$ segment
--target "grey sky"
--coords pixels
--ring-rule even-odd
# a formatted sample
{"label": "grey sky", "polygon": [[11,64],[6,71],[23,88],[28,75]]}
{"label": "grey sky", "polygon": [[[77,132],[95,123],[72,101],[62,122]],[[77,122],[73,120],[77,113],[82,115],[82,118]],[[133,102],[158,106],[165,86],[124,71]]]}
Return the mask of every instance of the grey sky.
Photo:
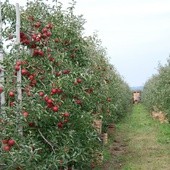
{"label": "grey sky", "polygon": [[[85,34],[90,35],[97,30],[99,37],[103,42],[103,46],[107,48],[107,52],[110,59],[110,63],[114,65],[125,80],[130,86],[138,86],[143,85],[148,78],[153,74],[156,73],[156,69],[159,62],[163,64],[166,63],[166,59],[169,57],[170,51],[170,0],[103,0],[77,0],[76,10],[76,14],[83,14],[87,22],[85,25]],[[70,0],[60,0],[66,7]],[[12,0],[12,2],[18,2],[24,4],[25,0],[20,1]]]}

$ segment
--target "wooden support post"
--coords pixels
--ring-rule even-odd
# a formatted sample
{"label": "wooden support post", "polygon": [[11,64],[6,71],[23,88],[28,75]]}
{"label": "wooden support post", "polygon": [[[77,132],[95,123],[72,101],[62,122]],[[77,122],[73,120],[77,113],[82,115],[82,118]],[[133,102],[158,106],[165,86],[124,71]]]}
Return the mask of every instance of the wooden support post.
{"label": "wooden support post", "polygon": [[[2,12],[1,14],[2,6],[2,2],[0,1],[0,87],[2,87],[3,89],[4,83],[4,69],[2,64],[1,63],[3,63],[4,54],[3,53],[3,49],[2,34]],[[0,95],[0,113],[3,113],[4,111],[3,107],[5,103],[5,94],[3,91]]]}
{"label": "wooden support post", "polygon": [[[19,60],[20,60],[20,44],[19,46],[20,42],[20,16],[19,5],[20,4],[16,3],[16,45],[18,45],[18,54],[16,59]],[[19,117],[22,113],[22,96],[21,81],[21,65],[19,71],[17,71],[17,91],[18,107],[18,115]],[[20,124],[20,121],[19,123],[19,129],[18,129],[20,134],[23,135],[23,128]]]}

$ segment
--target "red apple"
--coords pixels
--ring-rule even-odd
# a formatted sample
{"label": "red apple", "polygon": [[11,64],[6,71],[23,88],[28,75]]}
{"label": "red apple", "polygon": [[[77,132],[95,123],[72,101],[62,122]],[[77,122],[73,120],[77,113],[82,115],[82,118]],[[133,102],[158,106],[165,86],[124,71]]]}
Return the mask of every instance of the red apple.
{"label": "red apple", "polygon": [[78,78],[77,79],[77,83],[81,83],[82,81],[82,79]]}
{"label": "red apple", "polygon": [[56,75],[58,78],[61,74],[61,72],[56,72]]}
{"label": "red apple", "polygon": [[18,65],[16,65],[15,68],[16,71],[19,71],[20,70],[20,66]]}
{"label": "red apple", "polygon": [[37,36],[36,34],[32,34],[32,39],[35,40],[36,40]]}
{"label": "red apple", "polygon": [[33,122],[29,122],[29,127],[35,127],[35,123]]}
{"label": "red apple", "polygon": [[16,61],[16,65],[19,66],[23,63],[20,61]]}
{"label": "red apple", "polygon": [[67,112],[62,115],[65,117],[69,117],[70,115],[71,114]]}
{"label": "red apple", "polygon": [[0,87],[0,95],[3,91],[3,87]]}
{"label": "red apple", "polygon": [[52,104],[53,102],[53,100],[52,99],[48,99],[47,102],[48,104]]}
{"label": "red apple", "polygon": [[33,21],[34,21],[34,17],[32,16],[28,16],[28,20]]}
{"label": "red apple", "polygon": [[57,89],[53,88],[51,91],[51,93],[52,95],[57,93]]}
{"label": "red apple", "polygon": [[14,97],[15,95],[13,91],[10,91],[9,94],[10,97]]}
{"label": "red apple", "polygon": [[44,52],[41,50],[39,50],[38,53],[40,56],[44,56]]}
{"label": "red apple", "polygon": [[69,74],[70,72],[70,70],[63,70],[63,74]]}
{"label": "red apple", "polygon": [[34,27],[35,26],[37,28],[38,28],[42,25],[40,24],[42,23],[39,22],[35,23]]}
{"label": "red apple", "polygon": [[76,100],[75,103],[79,105],[83,104],[82,103],[82,101],[80,100]]}
{"label": "red apple", "polygon": [[46,33],[48,31],[48,27],[47,29],[46,27],[42,29],[42,33]]}
{"label": "red apple", "polygon": [[55,112],[59,112],[58,111],[59,108],[56,106],[55,106],[51,109]]}
{"label": "red apple", "polygon": [[107,99],[108,102],[111,102],[111,98],[109,96]]}
{"label": "red apple", "polygon": [[10,102],[10,107],[13,107],[15,104],[15,102]]}
{"label": "red apple", "polygon": [[3,145],[3,150],[6,151],[10,151],[11,147],[7,145],[5,145],[4,147]]}
{"label": "red apple", "polygon": [[42,98],[44,96],[44,92],[40,91],[42,92],[39,92],[39,94]]}
{"label": "red apple", "polygon": [[63,127],[63,123],[61,122],[60,122],[57,124],[58,128],[62,128]]}
{"label": "red apple", "polygon": [[58,43],[59,41],[58,37],[57,39],[56,37],[55,42]]}
{"label": "red apple", "polygon": [[48,96],[45,96],[44,99],[46,102],[50,99],[49,98]]}
{"label": "red apple", "polygon": [[53,34],[49,31],[46,33],[48,37],[49,37]]}
{"label": "red apple", "polygon": [[9,140],[6,139],[2,140],[3,145],[4,144],[7,144],[9,142],[7,141]]}
{"label": "red apple", "polygon": [[15,145],[15,140],[11,139],[8,140],[8,145],[11,146]]}
{"label": "red apple", "polygon": [[30,79],[31,81],[34,79],[34,75],[30,75],[29,77],[29,81]]}
{"label": "red apple", "polygon": [[29,113],[25,111],[25,112],[22,113],[24,117],[28,117]]}
{"label": "red apple", "polygon": [[63,93],[63,90],[59,88],[57,88],[56,91],[57,94],[59,94]]}
{"label": "red apple", "polygon": [[47,25],[46,27],[49,29],[52,29],[53,25],[50,23],[48,24]]}
{"label": "red apple", "polygon": [[24,69],[22,69],[21,72],[22,75],[27,75],[29,73],[28,70]]}

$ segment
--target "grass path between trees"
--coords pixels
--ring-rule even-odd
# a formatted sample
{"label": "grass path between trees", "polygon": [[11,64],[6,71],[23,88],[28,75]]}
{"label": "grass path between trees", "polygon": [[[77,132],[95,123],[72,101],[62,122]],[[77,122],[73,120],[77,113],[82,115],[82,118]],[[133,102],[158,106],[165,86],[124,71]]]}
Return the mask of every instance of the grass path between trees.
{"label": "grass path between trees", "polygon": [[116,133],[114,139],[110,140],[110,142],[104,153],[105,164],[100,168],[103,170],[170,170],[170,124],[161,124],[158,120],[154,120],[142,104],[134,105],[132,112],[119,124],[117,126]]}

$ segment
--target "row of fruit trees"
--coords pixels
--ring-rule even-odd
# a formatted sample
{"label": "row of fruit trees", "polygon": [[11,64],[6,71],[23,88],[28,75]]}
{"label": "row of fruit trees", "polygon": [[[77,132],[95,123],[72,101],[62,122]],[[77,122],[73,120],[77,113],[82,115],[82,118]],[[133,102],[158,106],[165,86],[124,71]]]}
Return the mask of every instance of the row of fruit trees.
{"label": "row of fruit trees", "polygon": [[154,111],[159,112],[159,111],[163,112],[168,120],[170,121],[170,60],[168,59],[166,64],[164,66],[159,64],[158,73],[152,76],[145,84],[144,89],[142,95],[142,99],[147,108],[151,111]]}
{"label": "row of fruit trees", "polygon": [[83,37],[84,24],[85,22],[82,16],[76,16],[74,13],[75,2],[66,10],[62,10],[62,4],[56,1],[50,4],[40,0],[28,1],[26,6],[22,7],[12,5],[6,0],[1,6],[1,31],[0,76],[1,111],[0,116],[0,137],[1,141],[0,158],[0,169],[13,170],[33,170],[76,169],[90,169],[97,163],[98,153],[102,154],[103,146],[99,130],[95,128],[94,122],[97,120],[102,120],[102,133],[106,132],[110,123],[116,123],[125,115],[129,108],[131,101],[131,92],[128,86],[113,66],[108,61],[105,50],[101,45],[100,41],[96,35]]}

